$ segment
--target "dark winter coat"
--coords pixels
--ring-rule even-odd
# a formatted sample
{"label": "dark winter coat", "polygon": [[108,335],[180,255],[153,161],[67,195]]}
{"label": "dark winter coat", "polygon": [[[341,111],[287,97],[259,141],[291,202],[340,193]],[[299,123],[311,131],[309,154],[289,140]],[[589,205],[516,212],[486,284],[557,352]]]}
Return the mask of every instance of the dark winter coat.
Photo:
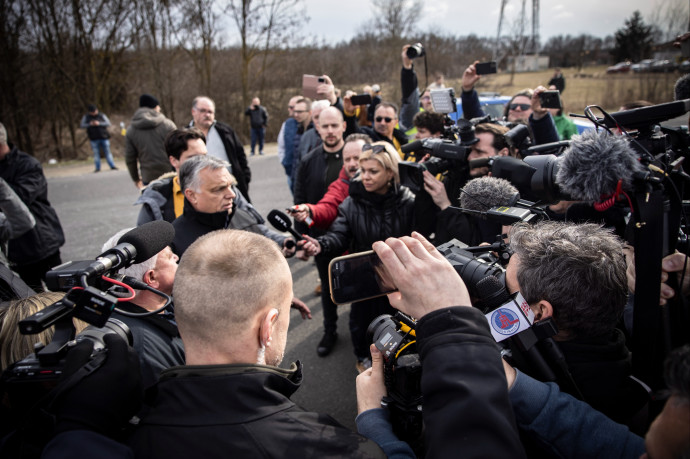
{"label": "dark winter coat", "polygon": [[0,177],[4,179],[29,209],[36,221],[35,227],[17,238],[8,242],[8,258],[11,262],[22,265],[38,262],[56,253],[65,242],[65,238],[57,213],[48,200],[47,183],[40,161],[10,145],[11,150],[0,164]]}

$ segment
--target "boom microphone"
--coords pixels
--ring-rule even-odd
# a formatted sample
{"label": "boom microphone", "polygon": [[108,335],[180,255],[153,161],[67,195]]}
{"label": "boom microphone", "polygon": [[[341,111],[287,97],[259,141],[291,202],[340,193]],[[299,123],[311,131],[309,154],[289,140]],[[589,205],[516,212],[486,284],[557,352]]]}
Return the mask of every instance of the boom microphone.
{"label": "boom microphone", "polygon": [[511,183],[504,179],[492,177],[480,177],[470,181],[461,189],[460,200],[463,209],[485,212],[494,207],[507,206],[507,207],[514,206],[520,198],[519,192]]}
{"label": "boom microphone", "polygon": [[614,193],[620,179],[623,189],[627,191],[632,189],[633,174],[638,173],[644,173],[645,169],[639,162],[637,155],[624,137],[611,135],[604,131],[598,133],[592,129],[579,136],[574,136],[569,147],[560,158],[560,166],[556,176],[556,180],[561,189],[575,200],[592,201],[599,201],[604,196],[608,196]]}
{"label": "boom microphone", "polygon": [[169,222],[162,220],[147,223],[133,229],[123,235],[118,241],[117,245],[98,256],[96,261],[92,262],[83,272],[88,276],[99,275],[111,270],[115,270],[145,261],[157,254],[172,242],[175,234],[174,227]]}
{"label": "boom microphone", "polygon": [[293,229],[291,221],[287,215],[279,210],[274,209],[269,212],[267,216],[267,220],[278,230],[284,232],[289,232],[298,242],[304,238],[298,232]]}

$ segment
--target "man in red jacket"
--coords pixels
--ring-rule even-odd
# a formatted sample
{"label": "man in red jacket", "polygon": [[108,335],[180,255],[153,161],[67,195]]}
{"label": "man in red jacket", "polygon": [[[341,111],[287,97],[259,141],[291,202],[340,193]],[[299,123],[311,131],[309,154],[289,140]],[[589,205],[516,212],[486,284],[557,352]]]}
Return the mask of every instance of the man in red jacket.
{"label": "man in red jacket", "polygon": [[340,172],[338,179],[331,183],[322,199],[315,204],[299,204],[294,207],[296,212],[292,214],[296,221],[304,222],[309,217],[313,220],[313,224],[320,229],[327,230],[330,226],[337,216],[339,204],[349,195],[349,185],[350,181],[355,175],[359,168],[359,156],[362,150],[363,145],[371,143],[370,137],[364,134],[351,134],[346,138],[343,150],[343,166]]}

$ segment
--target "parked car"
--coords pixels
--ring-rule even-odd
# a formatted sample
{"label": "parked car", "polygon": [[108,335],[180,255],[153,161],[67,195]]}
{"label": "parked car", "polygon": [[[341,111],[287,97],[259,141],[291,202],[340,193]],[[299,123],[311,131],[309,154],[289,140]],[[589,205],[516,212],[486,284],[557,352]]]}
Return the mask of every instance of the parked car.
{"label": "parked car", "polygon": [[651,66],[657,61],[654,59],[644,59],[637,63],[631,65],[631,70],[636,73],[644,73],[652,71],[651,70]]}
{"label": "parked car", "polygon": [[673,72],[676,68],[676,64],[669,60],[660,60],[653,63],[651,67],[651,71],[657,73],[662,73]]}
{"label": "parked car", "polygon": [[626,73],[630,71],[631,67],[631,62],[627,61],[623,62],[620,62],[614,65],[607,68],[607,74],[620,73]]}
{"label": "parked car", "polygon": [[690,73],[690,60],[684,60],[679,66],[678,68],[681,72],[686,73]]}
{"label": "parked car", "polygon": [[[502,119],[505,106],[511,99],[511,96],[503,96],[498,93],[492,92],[484,92],[479,94],[479,98],[480,106],[485,113],[493,118]],[[456,98],[457,112],[448,114],[455,122],[458,119],[463,117],[463,112],[460,98]]]}

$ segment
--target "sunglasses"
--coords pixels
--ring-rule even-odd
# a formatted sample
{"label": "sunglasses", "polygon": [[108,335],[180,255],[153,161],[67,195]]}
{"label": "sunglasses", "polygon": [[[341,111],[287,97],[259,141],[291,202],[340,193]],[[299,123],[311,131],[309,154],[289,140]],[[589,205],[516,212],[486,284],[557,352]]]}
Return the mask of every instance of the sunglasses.
{"label": "sunglasses", "polygon": [[509,109],[512,110],[517,110],[519,107],[521,111],[525,111],[531,108],[531,105],[529,104],[523,104],[513,103],[509,105]]}
{"label": "sunglasses", "polygon": [[372,154],[377,154],[381,153],[386,150],[384,145],[376,145],[366,144],[362,146],[362,152],[369,151],[367,150],[372,150]]}
{"label": "sunglasses", "polygon": [[386,123],[391,123],[393,120],[393,118],[387,117],[383,117],[379,116],[375,118],[375,121],[379,123],[385,120]]}

